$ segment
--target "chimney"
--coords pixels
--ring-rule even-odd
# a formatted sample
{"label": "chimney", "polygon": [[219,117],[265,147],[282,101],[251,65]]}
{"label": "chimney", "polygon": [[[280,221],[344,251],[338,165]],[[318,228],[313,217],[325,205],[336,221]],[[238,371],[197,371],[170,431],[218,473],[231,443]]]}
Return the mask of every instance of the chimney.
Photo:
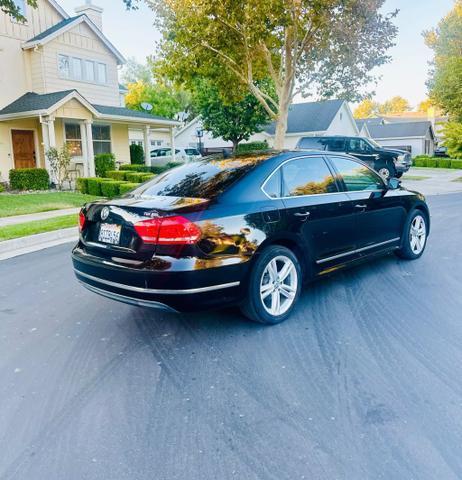
{"label": "chimney", "polygon": [[86,14],[98,28],[102,31],[103,26],[102,21],[103,8],[93,5],[91,0],[86,0],[85,5],[76,8],[75,11],[76,15]]}

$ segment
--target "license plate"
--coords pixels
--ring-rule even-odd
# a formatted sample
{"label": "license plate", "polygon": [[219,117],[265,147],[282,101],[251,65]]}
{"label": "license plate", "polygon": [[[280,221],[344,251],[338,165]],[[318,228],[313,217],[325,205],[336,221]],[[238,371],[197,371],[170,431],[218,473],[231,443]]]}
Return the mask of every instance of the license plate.
{"label": "license plate", "polygon": [[110,224],[106,224],[102,223],[100,227],[99,236],[98,238],[99,242],[106,243],[114,245],[118,245],[120,241],[121,225]]}

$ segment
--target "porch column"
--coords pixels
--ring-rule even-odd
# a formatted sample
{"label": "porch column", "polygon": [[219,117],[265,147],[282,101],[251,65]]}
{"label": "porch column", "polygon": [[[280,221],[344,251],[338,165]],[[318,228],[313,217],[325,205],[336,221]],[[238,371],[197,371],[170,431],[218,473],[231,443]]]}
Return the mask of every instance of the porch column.
{"label": "porch column", "polygon": [[54,119],[49,117],[45,117],[40,119],[42,129],[42,133],[44,150],[44,154],[45,166],[46,170],[50,173],[50,177],[51,181],[55,181],[51,176],[51,170],[50,163],[47,156],[47,153],[50,148],[56,148],[56,140],[54,124]]}
{"label": "porch column", "polygon": [[150,126],[146,125],[143,132],[144,134],[144,143],[145,163],[146,165],[150,165],[150,137]]}
{"label": "porch column", "polygon": [[92,127],[93,123],[92,120],[85,120],[85,130],[87,158],[84,164],[84,175],[87,177],[92,177],[96,176],[95,170],[94,155],[93,140]]}
{"label": "porch column", "polygon": [[175,146],[175,142],[174,127],[171,127],[170,130],[170,140],[172,152],[172,162],[175,162],[176,160],[176,155],[175,150],[176,150]]}

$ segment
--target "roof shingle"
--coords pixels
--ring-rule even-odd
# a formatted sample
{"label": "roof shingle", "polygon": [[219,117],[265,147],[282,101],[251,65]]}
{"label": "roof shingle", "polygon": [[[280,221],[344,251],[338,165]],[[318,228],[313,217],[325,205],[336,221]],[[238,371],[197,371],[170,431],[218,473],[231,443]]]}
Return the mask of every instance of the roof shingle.
{"label": "roof shingle", "polygon": [[413,137],[425,137],[432,125],[430,121],[421,121],[419,122],[411,122],[393,123],[381,125],[368,125],[369,131],[371,135],[374,139],[396,138]]}
{"label": "roof shingle", "polygon": [[28,92],[1,110],[0,111],[0,115],[14,114],[23,112],[47,110],[74,91],[75,90],[69,90],[65,91],[57,92],[46,94],[39,94],[32,92]]}
{"label": "roof shingle", "polygon": [[[319,132],[327,130],[331,124],[335,116],[343,104],[344,100],[326,100],[326,101],[302,103],[298,104],[292,104],[289,110],[287,133]],[[266,133],[273,135],[275,132],[275,123],[272,123],[265,128]]]}
{"label": "roof shingle", "polygon": [[49,28],[26,42],[27,43],[39,41],[44,39],[50,35],[58,31],[74,21],[78,18],[84,15],[82,14],[77,16],[76,16],[65,19]]}

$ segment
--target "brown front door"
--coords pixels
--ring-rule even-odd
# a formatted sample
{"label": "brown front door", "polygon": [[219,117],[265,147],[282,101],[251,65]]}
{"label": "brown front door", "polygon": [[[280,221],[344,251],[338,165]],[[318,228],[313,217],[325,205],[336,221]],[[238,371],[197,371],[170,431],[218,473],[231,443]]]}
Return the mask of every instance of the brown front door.
{"label": "brown front door", "polygon": [[34,131],[24,130],[12,130],[12,139],[15,168],[36,168],[36,157],[34,135]]}

